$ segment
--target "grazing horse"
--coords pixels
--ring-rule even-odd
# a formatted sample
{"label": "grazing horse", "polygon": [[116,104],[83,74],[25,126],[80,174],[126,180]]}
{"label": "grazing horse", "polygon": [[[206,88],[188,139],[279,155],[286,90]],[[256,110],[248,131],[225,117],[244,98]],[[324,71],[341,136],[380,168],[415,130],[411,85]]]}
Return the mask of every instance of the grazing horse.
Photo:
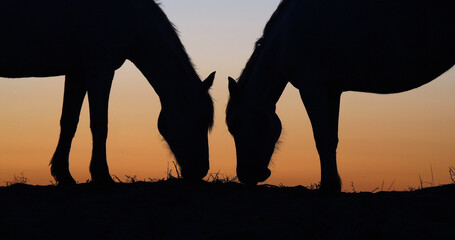
{"label": "grazing horse", "polygon": [[9,78],[32,77],[43,77],[65,75],[65,85],[60,135],[57,147],[51,161],[51,173],[59,184],[76,184],[68,169],[69,152],[79,119],[81,106],[87,93],[90,110],[90,124],[93,140],[92,158],[90,165],[91,180],[95,183],[103,185],[113,183],[108,168],[106,157],[106,141],[108,129],[108,100],[114,73],[127,59],[134,63],[147,79],[159,96],[162,107],[158,121],[158,129],[167,142],[179,165],[183,178],[202,179],[209,170],[208,133],[213,123],[213,103],[208,91],[214,81],[214,72],[203,83],[196,72],[173,26],[158,5],[152,0],[46,0],[34,1],[12,0],[0,0],[0,76]]}
{"label": "grazing horse", "polygon": [[237,82],[229,77],[230,98],[226,111],[226,121],[229,131],[234,137],[237,155],[237,176],[241,182],[254,185],[267,179],[271,173],[268,166],[282,128],[279,118],[275,112],[276,104],[288,82],[299,89],[301,97],[310,119],[321,165],[321,191],[341,192],[341,181],[338,173],[336,159],[336,150],[338,142],[338,125],[340,98],[343,91],[355,91],[377,93],[397,93],[413,89],[431,81],[451,68],[455,63],[455,6],[451,1],[437,0],[283,0],[265,27],[263,35],[256,43],[253,53]]}

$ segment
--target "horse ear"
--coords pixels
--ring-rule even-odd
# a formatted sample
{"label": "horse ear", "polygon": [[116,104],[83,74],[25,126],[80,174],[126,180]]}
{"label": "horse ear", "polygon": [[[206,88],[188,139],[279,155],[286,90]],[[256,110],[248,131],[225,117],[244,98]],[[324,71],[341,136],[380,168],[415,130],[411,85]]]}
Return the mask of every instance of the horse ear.
{"label": "horse ear", "polygon": [[228,87],[230,94],[233,95],[236,93],[237,88],[237,84],[235,80],[233,78],[229,77],[228,78],[229,82]]}
{"label": "horse ear", "polygon": [[216,71],[212,72],[202,83],[202,87],[204,92],[207,92],[213,84],[216,72]]}

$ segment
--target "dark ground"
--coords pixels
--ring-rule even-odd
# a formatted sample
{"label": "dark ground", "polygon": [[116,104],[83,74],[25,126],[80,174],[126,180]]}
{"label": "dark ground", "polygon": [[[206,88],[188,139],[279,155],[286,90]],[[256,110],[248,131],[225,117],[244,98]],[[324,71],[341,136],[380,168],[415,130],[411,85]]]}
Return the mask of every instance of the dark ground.
{"label": "dark ground", "polygon": [[8,187],[0,187],[0,239],[194,239],[403,239],[455,239],[455,184],[408,192],[350,193],[328,196],[303,187],[284,187],[260,186],[254,189],[249,189],[237,183],[213,183],[189,184],[177,179],[164,181],[118,184],[109,190],[100,190],[89,184],[80,184],[73,187],[61,188],[53,186],[35,186],[18,184]]}

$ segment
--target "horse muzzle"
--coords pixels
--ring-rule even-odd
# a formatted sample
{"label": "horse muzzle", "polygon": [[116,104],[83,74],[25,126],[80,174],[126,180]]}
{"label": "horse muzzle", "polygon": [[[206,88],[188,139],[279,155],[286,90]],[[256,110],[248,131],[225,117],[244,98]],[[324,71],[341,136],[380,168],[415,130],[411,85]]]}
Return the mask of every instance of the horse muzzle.
{"label": "horse muzzle", "polygon": [[195,165],[197,166],[181,166],[181,173],[182,177],[186,180],[194,181],[198,181],[204,178],[207,174],[209,170],[209,167],[207,166],[201,166]]}
{"label": "horse muzzle", "polygon": [[271,171],[267,168],[263,169],[259,171],[253,171],[249,170],[245,171],[238,168],[237,169],[237,176],[239,181],[244,184],[249,185],[256,185],[260,182],[264,182],[265,181],[270,177],[271,173]]}

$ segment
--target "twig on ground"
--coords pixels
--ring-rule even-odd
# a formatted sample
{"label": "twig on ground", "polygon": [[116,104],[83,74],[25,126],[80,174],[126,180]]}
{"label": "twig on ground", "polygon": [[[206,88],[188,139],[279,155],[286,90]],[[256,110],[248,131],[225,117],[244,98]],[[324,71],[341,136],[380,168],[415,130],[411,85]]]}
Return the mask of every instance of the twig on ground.
{"label": "twig on ground", "polygon": [[394,179],[389,187],[387,191],[390,191],[390,188],[391,190],[395,182],[395,179]]}
{"label": "twig on ground", "polygon": [[117,177],[119,176],[113,175],[112,174],[113,178],[115,178],[118,182],[119,183],[123,183],[123,181],[122,181]]}
{"label": "twig on ground", "polygon": [[137,176],[135,175],[133,176],[125,175],[126,179],[125,182],[128,183],[133,183],[137,182]]}
{"label": "twig on ground", "polygon": [[351,181],[351,185],[353,192],[353,193],[357,193],[356,192],[353,181]]}
{"label": "twig on ground", "polygon": [[453,184],[455,184],[455,167],[451,166],[449,168],[449,172],[452,183]]}
{"label": "twig on ground", "polygon": [[420,185],[420,189],[423,189],[423,184],[422,179],[420,173],[419,175]]}
{"label": "twig on ground", "polygon": [[177,175],[177,178],[181,178],[181,175],[178,167],[176,162],[174,160],[173,164]]}

